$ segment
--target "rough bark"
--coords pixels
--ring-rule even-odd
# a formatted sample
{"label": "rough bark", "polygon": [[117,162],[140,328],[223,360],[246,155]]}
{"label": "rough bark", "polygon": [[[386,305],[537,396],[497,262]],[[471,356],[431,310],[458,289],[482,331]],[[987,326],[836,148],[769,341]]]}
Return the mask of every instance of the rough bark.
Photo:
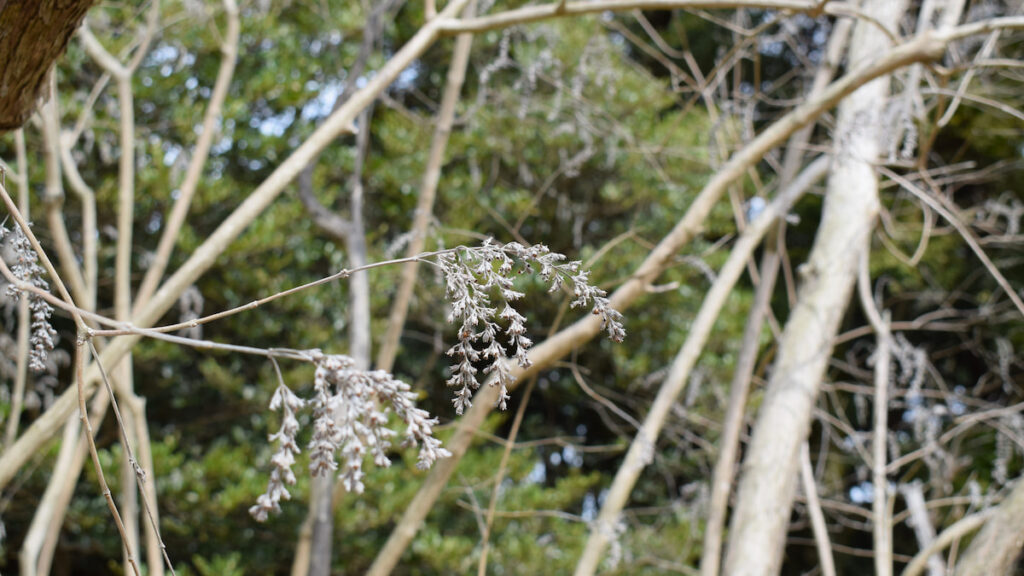
{"label": "rough bark", "polygon": [[[740,484],[724,572],[731,575],[779,574],[798,474],[800,449],[807,436],[817,395],[832,348],[832,344],[850,297],[862,253],[868,249],[870,236],[879,208],[877,175],[872,164],[879,156],[882,121],[878,111],[882,110],[889,92],[889,79],[883,76],[864,85],[840,104],[836,132],[836,150],[819,230],[808,262],[801,267],[802,284],[796,305],[786,325],[771,379],[754,431]],[[855,28],[849,59],[852,67],[876,57],[880,47],[891,46],[888,36],[872,24],[860,21]],[[896,29],[907,4],[899,0],[869,0],[863,9],[884,25]]]}
{"label": "rough bark", "polygon": [[47,75],[54,62],[65,50],[71,37],[95,0],[41,0],[33,2],[0,0],[0,55],[4,56],[0,70],[0,132],[17,129],[23,125],[35,110],[40,99],[45,93]]}

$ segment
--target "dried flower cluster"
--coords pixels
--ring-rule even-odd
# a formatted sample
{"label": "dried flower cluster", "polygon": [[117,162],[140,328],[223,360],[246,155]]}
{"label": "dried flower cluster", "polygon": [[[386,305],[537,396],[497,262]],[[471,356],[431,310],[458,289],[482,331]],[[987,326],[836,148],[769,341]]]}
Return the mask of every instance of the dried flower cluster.
{"label": "dried flower cluster", "polygon": [[[340,477],[349,492],[360,493],[364,490],[362,465],[366,454],[372,454],[375,465],[385,467],[391,463],[386,454],[392,445],[391,439],[397,433],[387,427],[388,413],[392,410],[406,425],[402,446],[420,445],[418,468],[427,469],[437,460],[451,455],[433,435],[433,427],[438,422],[425,411],[415,406],[416,396],[407,384],[380,370],[368,371],[355,368],[353,360],[348,356],[313,353],[313,360],[316,365],[314,381],[314,397],[308,403],[313,407],[314,429],[310,445],[310,469],[313,475],[321,476],[339,469],[336,455],[340,452],[342,461]],[[290,497],[285,484],[295,484],[295,476],[291,468],[299,451],[296,438],[300,426],[295,414],[307,404],[282,385],[273,396],[270,406],[273,410],[282,409],[283,419],[280,431],[269,438],[278,443],[278,449],[272,459],[273,467],[267,490],[249,511],[257,520],[264,521],[271,512],[279,512],[279,501]]]}
{"label": "dried flower cluster", "polygon": [[306,403],[284,385],[280,385],[271,399],[270,408],[275,411],[282,410],[282,423],[279,431],[270,436],[270,441],[278,443],[278,448],[271,460],[274,467],[269,480],[267,491],[257,499],[257,504],[251,507],[249,513],[259,521],[266,521],[270,512],[280,513],[280,499],[290,500],[290,494],[285,485],[294,485],[296,480],[292,467],[295,462],[295,456],[301,452],[295,439],[300,427],[296,415]]}
{"label": "dried flower cluster", "polygon": [[[47,302],[35,294],[29,292],[29,300],[32,319],[29,358],[29,366],[32,370],[40,372],[45,370],[47,354],[54,349],[57,334],[50,324],[50,318],[54,310]],[[38,263],[38,257],[31,245],[29,240],[20,227],[14,226],[13,233],[0,224],[0,241],[10,234],[10,250],[13,260],[10,266],[11,271],[18,280],[28,283],[42,290],[49,290],[48,282],[44,279],[45,271]],[[12,284],[7,286],[8,296],[15,297],[21,292],[16,285]]]}
{"label": "dried flower cluster", "polygon": [[[437,420],[415,405],[416,396],[408,385],[382,370],[359,370],[352,358],[342,355],[326,355],[314,350],[308,357],[316,365],[313,397],[307,401],[298,397],[282,383],[271,398],[270,409],[282,412],[281,429],[269,438],[279,446],[272,459],[273,468],[266,491],[249,510],[258,521],[265,521],[271,512],[279,512],[281,499],[291,499],[287,487],[297,482],[292,468],[300,451],[296,437],[300,427],[297,414],[308,405],[312,407],[313,431],[309,445],[311,473],[317,477],[339,470],[338,454],[342,455],[339,476],[348,492],[360,493],[364,490],[362,465],[367,454],[372,455],[375,465],[385,467],[391,463],[387,455],[396,432],[387,427],[388,413],[392,410],[406,425],[402,446],[419,445],[418,468],[427,469],[437,460],[451,455],[432,434]],[[517,243],[498,245],[489,240],[477,248],[462,247],[437,254],[437,265],[444,277],[452,308],[447,321],[459,323],[459,341],[447,353],[458,360],[448,384],[459,388],[453,403],[460,414],[471,405],[472,392],[480,387],[475,363],[483,363],[483,374],[494,374],[491,384],[501,386],[498,404],[503,410],[509,397],[507,387],[515,380],[508,365],[508,350],[523,369],[532,365],[526,353],[532,345],[525,326],[526,318],[511,305],[525,295],[514,289],[514,275],[536,271],[554,292],[564,286],[573,292],[572,307],[592,306],[592,313],[601,317],[602,327],[616,343],[625,337],[621,314],[612,308],[604,290],[591,285],[579,262],[565,262],[566,258],[542,245],[527,247]],[[498,341],[501,331],[507,344]]]}
{"label": "dried flower cluster", "polygon": [[[448,321],[459,324],[458,342],[446,352],[457,362],[447,383],[457,389],[453,403],[459,415],[472,405],[471,398],[480,385],[475,364],[483,362],[483,374],[495,373],[490,383],[501,387],[496,406],[505,409],[509,398],[507,388],[514,380],[507,362],[509,349],[519,367],[526,368],[532,365],[526,353],[533,342],[526,336],[525,319],[511,304],[525,295],[513,288],[515,271],[520,274],[536,270],[543,280],[550,283],[550,293],[566,285],[574,292],[573,308],[592,304],[592,312],[602,318],[602,327],[613,341],[621,342],[625,335],[620,313],[612,308],[605,292],[589,283],[588,272],[581,270],[581,262],[567,262],[564,255],[552,252],[544,245],[524,246],[515,242],[502,245],[486,240],[483,245],[475,248],[463,248],[438,255],[438,263],[445,276],[447,296],[452,301]],[[507,346],[498,341],[499,320],[506,324],[505,333]]]}

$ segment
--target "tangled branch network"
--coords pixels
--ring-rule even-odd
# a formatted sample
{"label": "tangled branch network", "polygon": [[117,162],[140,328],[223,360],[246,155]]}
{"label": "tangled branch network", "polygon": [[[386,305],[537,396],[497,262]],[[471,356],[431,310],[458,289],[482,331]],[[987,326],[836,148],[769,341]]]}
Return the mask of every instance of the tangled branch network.
{"label": "tangled branch network", "polygon": [[[282,412],[281,430],[269,437],[277,446],[268,488],[249,512],[258,520],[265,521],[271,512],[280,512],[280,500],[290,498],[287,486],[297,482],[292,468],[300,451],[297,439],[300,426],[297,414],[308,405],[312,409],[313,421],[309,470],[316,477],[340,470],[339,477],[348,492],[361,493],[364,489],[362,464],[369,453],[378,467],[390,466],[387,454],[397,433],[387,426],[391,411],[406,424],[402,446],[419,446],[418,468],[427,469],[437,460],[451,455],[432,434],[438,420],[415,406],[416,394],[404,383],[383,370],[358,370],[353,359],[343,355],[326,355],[314,350],[308,356],[316,366],[313,397],[305,401],[281,383],[271,400],[270,409]],[[501,387],[496,405],[505,410],[514,377],[509,364],[513,359],[521,369],[531,365],[527,352],[533,343],[526,335],[525,318],[512,304],[525,295],[514,288],[514,276],[535,271],[550,287],[550,293],[566,286],[574,294],[573,307],[591,305],[612,341],[620,342],[625,336],[621,314],[612,308],[604,290],[591,285],[579,262],[566,262],[566,257],[540,245],[526,247],[517,243],[499,245],[488,240],[480,247],[458,247],[421,258],[438,266],[444,275],[448,300],[452,301],[448,321],[458,324],[458,342],[446,352],[456,361],[447,384],[457,388],[453,403],[458,414],[472,405],[471,396],[481,385],[476,374],[490,375],[489,384]],[[504,332],[505,344],[498,336]]]}

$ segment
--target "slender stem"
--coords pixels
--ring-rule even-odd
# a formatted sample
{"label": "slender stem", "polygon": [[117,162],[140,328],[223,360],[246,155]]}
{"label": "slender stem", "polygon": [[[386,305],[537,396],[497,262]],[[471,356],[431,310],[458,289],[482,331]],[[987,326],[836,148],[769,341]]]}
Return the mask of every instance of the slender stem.
{"label": "slender stem", "polygon": [[75,354],[75,379],[77,386],[80,416],[100,488],[110,510],[124,546],[127,561],[136,576],[140,576],[140,571],[136,560],[128,544],[128,538],[125,527],[106,481],[94,439],[94,431],[88,417],[88,410],[86,404],[85,377],[85,359],[88,334],[86,330],[79,330]]}
{"label": "slender stem", "polygon": [[83,271],[85,290],[84,307],[89,310],[95,310],[96,306],[98,273],[98,245],[96,201],[94,192],[84,180],[79,172],[71,153],[70,138],[61,137],[60,149],[61,165],[72,190],[76,193],[82,206],[82,233]]}
{"label": "slender stem", "polygon": [[154,516],[154,512],[148,500],[144,485],[147,479],[147,472],[141,467],[136,459],[131,446],[122,416],[115,398],[114,391],[106,371],[99,359],[99,354],[90,337],[88,343],[93,355],[97,359],[97,363],[104,386],[111,401],[111,405],[120,434],[125,457],[133,469],[136,480],[145,510],[154,531],[159,541],[159,546],[162,551],[165,562],[171,573],[176,574],[167,553],[166,546],[160,537],[159,527]]}
{"label": "slender stem", "polygon": [[803,12],[811,12],[818,8],[817,2],[810,0],[754,0],[750,1],[724,0],[603,0],[605,1],[558,2],[540,5],[534,5],[474,18],[447,21],[442,27],[442,33],[449,35],[470,32],[476,33],[559,17],[568,17],[612,11],[616,12],[640,9],[652,10],[695,9],[758,8]]}
{"label": "slender stem", "polygon": [[886,471],[888,436],[888,401],[890,365],[892,342],[889,313],[880,313],[871,293],[867,250],[862,254],[858,279],[858,292],[862,306],[876,334],[875,371],[875,392],[873,402],[874,421],[872,441],[872,480],[874,495],[872,506],[875,574],[879,576],[891,576],[893,572],[892,523],[888,513],[888,481]]}
{"label": "slender stem", "polygon": [[[428,262],[430,258],[443,254],[455,252],[462,247],[454,248],[424,253],[409,257],[371,263],[343,270],[328,276],[242,305],[197,319],[156,328],[150,329],[151,332],[170,332],[198,326],[213,321],[222,319],[244,311],[251,310],[283,297],[292,295],[301,291],[343,278],[347,278],[355,273],[391,265],[410,262]],[[110,332],[101,332],[97,331],[97,335],[114,335]]]}
{"label": "slender stem", "polygon": [[537,380],[537,376],[533,376],[528,383],[513,421],[494,482],[494,487],[491,494],[486,517],[481,545],[482,549],[478,566],[478,576],[486,576],[486,570],[490,538],[499,495],[510,456],[531,395]]}
{"label": "slender stem", "polygon": [[937,212],[953,226],[965,241],[997,283],[1005,292],[1020,313],[1024,316],[1024,302],[1010,283],[1003,275],[981,247],[974,235],[958,216],[954,213],[955,209],[948,200],[934,196],[923,190],[904,177],[884,167],[879,167],[880,172],[897,183]]}
{"label": "slender stem", "polygon": [[836,576],[836,572],[830,539],[827,530],[827,526],[818,495],[810,455],[809,446],[806,441],[802,447],[800,469],[801,483],[806,497],[808,511],[811,521],[815,541],[818,552],[822,576]]}

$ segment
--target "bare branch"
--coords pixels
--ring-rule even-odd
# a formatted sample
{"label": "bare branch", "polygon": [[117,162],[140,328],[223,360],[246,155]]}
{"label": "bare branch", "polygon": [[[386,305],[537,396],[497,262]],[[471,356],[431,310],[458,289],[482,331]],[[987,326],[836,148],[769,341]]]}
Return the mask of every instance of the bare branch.
{"label": "bare branch", "polygon": [[227,17],[227,31],[221,46],[222,57],[215,83],[204,116],[202,129],[184,179],[181,184],[179,193],[160,238],[154,257],[137,291],[133,314],[138,314],[141,308],[148,302],[163,276],[181,228],[184,223],[191,201],[196,191],[214,139],[218,132],[221,113],[234,73],[237,61],[240,30],[239,12],[235,0],[223,0],[225,13]]}
{"label": "bare branch", "polygon": [[918,187],[904,177],[886,168],[882,167],[878,169],[887,177],[897,182],[907,190],[937,212],[953,226],[983,264],[986,269],[1004,291],[1020,313],[1024,316],[1024,301],[983,250],[977,240],[969,229],[955,213],[956,209],[951,202],[941,197],[934,196]]}
{"label": "bare branch", "polygon": [[[808,443],[805,442],[801,450],[801,459],[800,466],[801,484],[807,499],[808,512],[810,516],[821,568],[822,576],[837,576],[832,551],[832,547],[828,533],[826,523],[817,493],[814,475],[812,468]],[[891,574],[891,570],[887,573],[878,574]],[[876,548],[876,558],[878,553]]]}
{"label": "bare branch", "polygon": [[[423,251],[426,244],[427,229],[432,214],[446,149],[455,116],[455,112],[468,66],[472,35],[464,34],[458,36],[449,69],[430,149],[410,232],[411,236],[406,252],[408,258]],[[378,352],[376,364],[379,369],[390,371],[393,365],[415,284],[418,267],[418,261],[411,261],[403,266],[398,288],[389,315],[387,329]],[[472,18],[475,13],[475,1],[471,1],[464,13],[463,18]]]}
{"label": "bare branch", "polygon": [[585,576],[595,573],[612,531],[641,472],[652,460],[656,442],[671,408],[685,386],[726,300],[743,272],[753,251],[778,218],[784,217],[790,206],[828,172],[828,157],[821,157],[809,166],[791,186],[781,192],[747,228],[740,237],[703,302],[687,333],[687,338],[672,364],[669,373],[661,387],[606,496],[575,572],[577,576]]}

